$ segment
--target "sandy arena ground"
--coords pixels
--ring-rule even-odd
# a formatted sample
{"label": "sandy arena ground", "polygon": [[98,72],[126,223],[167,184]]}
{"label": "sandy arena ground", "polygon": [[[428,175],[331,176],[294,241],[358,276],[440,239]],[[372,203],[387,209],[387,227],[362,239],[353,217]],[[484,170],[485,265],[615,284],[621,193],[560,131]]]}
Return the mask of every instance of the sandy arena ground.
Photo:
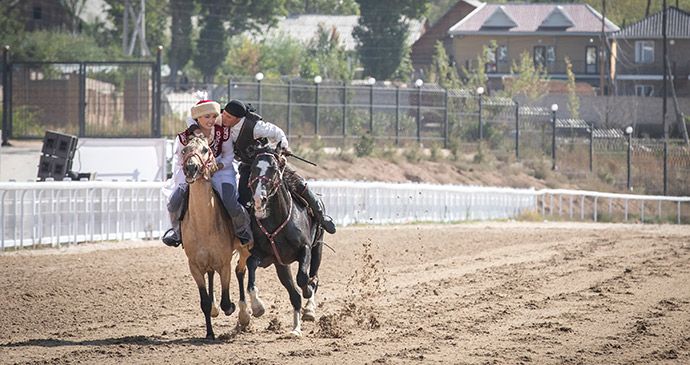
{"label": "sandy arena ground", "polygon": [[[183,250],[164,246],[158,242],[115,242],[81,245],[77,247],[0,253],[0,364],[41,363],[153,364],[172,363],[267,364],[288,363],[311,364],[401,364],[405,363],[496,364],[690,364],[690,226],[621,224],[490,222],[452,225],[419,225],[342,228],[327,241],[336,251],[324,250],[316,322],[303,322],[301,339],[287,336],[292,320],[287,292],[280,285],[272,268],[258,270],[258,285],[268,311],[245,332],[236,331],[237,314],[214,318],[217,341],[204,341],[205,329],[197,290],[190,275]],[[237,285],[233,278],[231,297],[237,301]]]}

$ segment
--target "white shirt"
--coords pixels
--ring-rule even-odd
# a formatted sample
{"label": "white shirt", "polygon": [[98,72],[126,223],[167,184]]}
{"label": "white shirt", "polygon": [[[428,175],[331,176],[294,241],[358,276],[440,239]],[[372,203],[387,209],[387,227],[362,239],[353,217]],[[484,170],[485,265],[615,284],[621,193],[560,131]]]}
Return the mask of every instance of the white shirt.
{"label": "white shirt", "polygon": [[[254,139],[263,138],[267,138],[271,144],[277,145],[278,142],[281,142],[281,147],[288,149],[289,143],[283,130],[274,124],[260,120],[256,122],[253,134]],[[244,116],[236,125],[231,128],[231,136],[233,144],[237,141],[240,132],[244,124],[246,118]]]}

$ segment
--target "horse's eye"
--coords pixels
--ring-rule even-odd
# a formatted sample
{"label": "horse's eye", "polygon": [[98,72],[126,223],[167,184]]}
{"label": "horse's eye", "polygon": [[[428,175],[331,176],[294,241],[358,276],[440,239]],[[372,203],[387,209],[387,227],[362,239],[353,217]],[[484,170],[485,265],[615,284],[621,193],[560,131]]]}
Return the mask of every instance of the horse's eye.
{"label": "horse's eye", "polygon": [[204,154],[208,153],[208,149],[207,147],[203,147],[202,150],[202,154]]}

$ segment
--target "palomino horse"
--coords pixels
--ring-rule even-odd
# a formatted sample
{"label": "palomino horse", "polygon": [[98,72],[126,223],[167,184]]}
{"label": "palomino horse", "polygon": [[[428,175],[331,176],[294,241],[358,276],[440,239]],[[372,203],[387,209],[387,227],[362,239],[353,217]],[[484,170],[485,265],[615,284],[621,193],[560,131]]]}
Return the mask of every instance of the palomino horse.
{"label": "palomino horse", "polygon": [[[181,224],[182,239],[191,274],[198,287],[201,300],[201,308],[205,317],[207,333],[206,339],[215,339],[210,316],[216,317],[218,313],[217,304],[213,295],[213,285],[214,271],[219,274],[221,281],[221,308],[228,316],[236,309],[229,296],[229,284],[231,279],[233,252],[238,250],[239,260],[235,272],[239,283],[240,299],[239,323],[242,328],[248,326],[250,318],[245,299],[243,284],[247,259],[250,255],[248,248],[242,247],[239,239],[235,237],[231,221],[220,199],[214,192],[210,179],[212,170],[215,166],[215,158],[205,138],[193,137],[181,151],[184,157],[183,168],[186,180],[189,184],[189,201],[187,210]],[[208,277],[208,291],[204,281],[206,273]]]}
{"label": "palomino horse", "polygon": [[258,266],[267,267],[273,263],[281,283],[288,291],[293,309],[293,328],[290,334],[301,337],[300,317],[301,299],[291,275],[290,263],[298,262],[297,285],[302,289],[302,294],[307,300],[302,319],[314,321],[315,317],[315,304],[314,295],[318,286],[318,270],[321,263],[323,228],[311,218],[305,206],[295,202],[282,176],[285,167],[280,161],[280,146],[275,149],[264,147],[256,151],[249,178],[249,185],[253,195],[253,216],[252,227],[255,243],[247,263],[249,269],[248,282],[248,289],[254,308],[255,291],[255,271]]}

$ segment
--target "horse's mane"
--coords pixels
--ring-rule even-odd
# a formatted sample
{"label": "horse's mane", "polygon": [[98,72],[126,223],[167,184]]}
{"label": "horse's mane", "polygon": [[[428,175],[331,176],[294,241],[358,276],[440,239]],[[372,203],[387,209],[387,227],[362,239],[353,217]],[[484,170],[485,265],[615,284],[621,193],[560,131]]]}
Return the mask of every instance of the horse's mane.
{"label": "horse's mane", "polygon": [[261,139],[256,141],[248,147],[248,154],[251,159],[253,159],[258,155],[267,153],[272,154],[276,156],[276,159],[280,154],[280,143],[274,147],[264,139],[262,141]]}

